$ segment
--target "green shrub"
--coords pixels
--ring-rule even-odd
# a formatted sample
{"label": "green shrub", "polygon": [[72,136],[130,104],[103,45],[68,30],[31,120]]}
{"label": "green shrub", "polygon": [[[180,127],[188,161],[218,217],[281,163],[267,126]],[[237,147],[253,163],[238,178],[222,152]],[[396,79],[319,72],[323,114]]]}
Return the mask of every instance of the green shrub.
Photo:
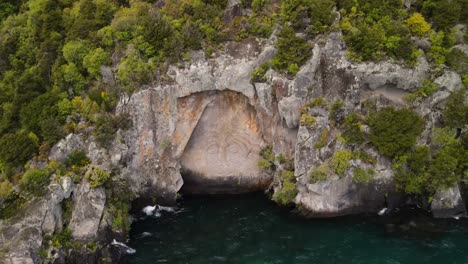
{"label": "green shrub", "polygon": [[260,154],[261,157],[268,161],[273,163],[275,159],[275,158],[272,147],[271,145],[268,145],[262,149],[259,154]]}
{"label": "green shrub", "polygon": [[73,244],[71,229],[66,228],[61,231],[61,232],[54,234],[54,235],[51,240],[52,244],[53,247],[63,249],[68,249],[72,248]]}
{"label": "green shrub", "polygon": [[371,130],[369,137],[370,141],[376,146],[381,154],[391,158],[404,154],[414,146],[417,138],[424,128],[424,123],[423,119],[410,109],[401,109],[397,110],[387,106],[376,113],[370,115],[367,121]]}
{"label": "green shrub", "polygon": [[[430,178],[429,190],[434,192],[438,190],[452,187],[462,179],[462,173],[466,171],[463,169],[460,173],[457,169],[459,165],[459,160],[457,158],[464,154],[466,158],[466,150],[461,150],[462,154],[458,149],[453,149],[449,147],[446,147],[441,150],[437,152],[433,158],[428,170]],[[466,169],[466,164],[464,165],[460,164]]]}
{"label": "green shrub", "polygon": [[276,156],[276,160],[281,164],[285,164],[287,162],[286,159],[283,154],[279,153],[281,154],[279,154]]}
{"label": "green shrub", "polygon": [[300,68],[296,63],[292,63],[291,65],[290,63],[287,69],[287,71],[290,75],[294,76],[299,72]]}
{"label": "green shrub", "polygon": [[281,31],[278,36],[278,41],[276,42],[276,46],[278,50],[272,62],[273,67],[282,72],[288,71],[291,75],[295,75],[299,69],[306,61],[310,56],[312,47],[302,38],[297,36],[294,30],[290,26],[285,25]]}
{"label": "green shrub", "polygon": [[280,175],[282,184],[282,188],[274,193],[272,199],[276,202],[281,205],[287,205],[292,203],[297,194],[297,191],[295,181],[294,173],[295,172],[291,171],[283,170]]}
{"label": "green shrub", "polygon": [[67,158],[65,162],[65,165],[70,168],[71,167],[75,166],[78,167],[84,167],[90,164],[91,162],[91,160],[87,157],[85,152],[81,150],[74,150]]}
{"label": "green shrub", "polygon": [[312,101],[306,104],[305,105],[306,108],[320,107],[325,108],[329,105],[328,104],[326,100],[321,96],[318,97]]}
{"label": "green shrub", "polygon": [[344,102],[340,100],[336,100],[330,107],[329,114],[329,119],[333,121],[336,124],[340,125],[342,120],[339,120],[339,118],[344,109],[343,110],[344,104]]}
{"label": "green shrub", "polygon": [[330,131],[328,129],[324,128],[323,128],[321,132],[321,135],[319,141],[315,143],[314,147],[317,149],[323,148],[326,145]]}
{"label": "green shrub", "polygon": [[13,184],[7,179],[3,181],[2,181],[0,185],[0,198],[5,199],[7,199],[14,190],[13,189]]}
{"label": "green shrub", "polygon": [[396,158],[393,165],[393,169],[395,173],[395,179],[397,183],[397,188],[406,192],[410,194],[422,194],[426,192],[428,187],[428,180],[430,176],[427,172],[430,164],[430,157],[429,148],[426,146],[417,146],[414,151],[409,152],[405,155]]}
{"label": "green shrub", "polygon": [[105,148],[109,146],[115,138],[116,132],[120,129],[124,130],[128,129],[131,125],[131,121],[128,116],[129,115],[124,114],[116,115],[116,116],[105,114],[99,116],[96,121],[95,128],[93,134],[97,142],[101,147]]}
{"label": "green shrub", "polygon": [[256,82],[260,83],[262,82],[266,82],[266,80],[265,76],[266,70],[264,67],[258,67],[254,69],[251,74],[251,82]]}
{"label": "green shrub", "polygon": [[90,185],[91,188],[95,188],[101,186],[106,183],[109,178],[110,178],[110,174],[104,171],[98,167],[96,166],[89,166],[85,176]]}
{"label": "green shrub", "polygon": [[280,15],[283,22],[290,24],[296,29],[307,29],[307,31],[311,36],[315,36],[317,34],[325,32],[333,22],[334,18],[333,8],[335,7],[335,2],[330,0],[317,0],[313,1],[303,0],[295,0],[291,1],[281,1]]}
{"label": "green shrub", "polygon": [[326,180],[328,176],[325,166],[321,165],[321,166],[317,168],[313,168],[310,173],[309,180],[310,183],[315,183],[319,181]]}
{"label": "green shrub", "polygon": [[353,159],[359,159],[363,161],[364,162],[371,164],[376,164],[376,159],[370,156],[367,152],[361,151],[357,151],[353,153]]}
{"label": "green shrub", "polygon": [[364,142],[364,134],[361,129],[361,124],[360,122],[361,120],[358,114],[354,112],[352,112],[345,117],[344,130],[343,134],[342,135],[346,142],[346,143],[351,144],[360,144]]}
{"label": "green shrub", "polygon": [[409,93],[405,95],[405,99],[411,102],[419,101],[420,100],[424,98],[426,98],[432,95],[438,88],[437,84],[436,84],[429,80],[423,80],[422,87],[418,88],[416,91]]}
{"label": "green shrub", "polygon": [[248,19],[248,26],[247,30],[250,35],[262,38],[266,38],[270,37],[273,32],[273,31],[276,21],[274,14],[273,14],[269,12],[264,12],[260,13],[255,13],[251,15]]}
{"label": "green shrub", "polygon": [[452,48],[446,58],[446,63],[450,68],[452,70],[460,74],[461,75],[467,74],[468,72],[468,55],[461,50],[457,48]]}
{"label": "green shrub", "polygon": [[26,171],[22,178],[20,183],[23,190],[34,195],[39,196],[44,194],[46,190],[46,188],[50,182],[50,173],[48,170],[42,169],[33,169]]}
{"label": "green shrub", "polygon": [[26,199],[22,196],[15,192],[12,192],[3,203],[0,208],[0,219],[8,219],[16,215],[21,208],[23,207],[26,202]]}
{"label": "green shrub", "polygon": [[339,176],[343,176],[345,171],[349,166],[349,162],[352,160],[353,156],[350,150],[339,150],[334,153],[329,162],[329,165],[332,170],[336,172]]}
{"label": "green shrub", "polygon": [[424,32],[427,28],[417,26],[421,25],[420,21],[414,18],[408,20],[409,24],[401,21],[406,18],[407,11],[403,9],[400,0],[383,2],[373,1],[360,1],[356,2],[346,1],[339,1],[338,4],[343,7],[342,13],[344,16],[341,23],[341,27],[344,33],[344,38],[348,46],[351,59],[358,60],[367,60],[378,61],[390,57],[398,60],[403,59],[407,65],[412,66],[416,64],[419,53],[416,46],[411,39],[411,31],[408,24],[417,32]]}
{"label": "green shrub", "polygon": [[253,11],[256,12],[262,11],[262,10],[269,1],[270,0],[253,0],[251,4]]}
{"label": "green shrub", "polygon": [[300,125],[310,127],[314,126],[316,123],[316,118],[311,116],[307,114],[302,114],[300,120]]}
{"label": "green shrub", "polygon": [[430,24],[426,22],[425,18],[419,13],[414,13],[405,21],[409,28],[411,32],[415,35],[419,37],[424,37],[428,33],[431,28]]}
{"label": "green shrub", "polygon": [[109,209],[112,215],[112,231],[115,232],[121,232],[125,234],[126,234],[130,231],[129,212],[129,206],[128,202],[123,201],[117,198],[113,198],[110,203],[109,205]]}
{"label": "green shrub", "polygon": [[260,169],[265,170],[271,170],[273,165],[270,161],[269,161],[265,159],[261,158],[257,161],[257,165]]}
{"label": "green shrub", "polygon": [[372,179],[375,175],[375,171],[371,169],[370,168],[366,170],[362,168],[358,167],[353,170],[353,181],[357,183],[359,183],[368,184]]}
{"label": "green shrub", "polygon": [[444,42],[445,37],[446,37],[444,32],[442,31],[438,31],[440,32],[431,32],[430,37],[431,45],[430,49],[427,53],[427,54],[429,58],[435,66],[440,67],[445,64],[446,60],[446,56],[449,54],[450,50],[449,48],[445,47]]}

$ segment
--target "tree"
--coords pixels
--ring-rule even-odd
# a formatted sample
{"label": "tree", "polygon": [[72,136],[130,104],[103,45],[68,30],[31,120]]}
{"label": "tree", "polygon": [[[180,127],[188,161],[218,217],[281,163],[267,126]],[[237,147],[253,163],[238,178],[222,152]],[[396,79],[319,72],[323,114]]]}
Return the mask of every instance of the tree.
{"label": "tree", "polygon": [[88,73],[95,77],[99,76],[100,72],[100,69],[101,65],[105,64],[110,62],[110,57],[108,53],[106,52],[101,48],[97,48],[89,52],[83,59],[83,67],[87,69]]}
{"label": "tree", "polygon": [[302,66],[311,55],[311,47],[303,38],[296,36],[294,29],[286,25],[285,25],[281,31],[278,36],[278,40],[276,44],[278,51],[272,63],[273,63],[274,67],[283,72],[294,69],[294,72],[289,72],[294,75],[297,73],[298,67]]}
{"label": "tree", "polygon": [[10,133],[3,135],[0,139],[0,146],[2,146],[0,149],[0,161],[6,165],[10,165],[15,167],[23,164],[33,156],[38,150],[38,144],[26,131],[20,131],[15,133]]}
{"label": "tree", "polygon": [[69,64],[73,64],[79,68],[81,70],[83,66],[83,60],[85,56],[89,53],[90,49],[90,45],[88,41],[79,40],[75,40],[73,41],[67,42],[63,47],[62,52],[63,50],[63,55],[65,59]]}

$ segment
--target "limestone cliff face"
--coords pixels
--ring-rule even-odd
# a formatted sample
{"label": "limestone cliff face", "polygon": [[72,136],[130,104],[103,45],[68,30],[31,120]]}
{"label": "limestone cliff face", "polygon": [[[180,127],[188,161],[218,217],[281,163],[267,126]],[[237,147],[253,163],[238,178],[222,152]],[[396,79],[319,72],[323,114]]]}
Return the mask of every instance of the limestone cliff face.
{"label": "limestone cliff face", "polygon": [[[271,144],[274,152],[294,161],[297,194],[294,201],[306,215],[318,217],[328,217],[368,211],[375,212],[383,207],[398,206],[401,202],[395,192],[390,160],[380,155],[369,143],[355,150],[339,141],[340,130],[332,126],[328,111],[321,109],[309,109],[307,114],[315,118],[316,124],[312,126],[300,125],[301,107],[320,96],[331,102],[340,99],[344,103],[341,118],[351,111],[365,111],[363,104],[367,99],[374,99],[378,108],[390,105],[401,107],[407,105],[402,96],[419,87],[428,74],[429,64],[421,57],[417,68],[409,69],[388,62],[376,63],[352,63],[345,57],[345,45],[339,32],[332,32],[322,45],[316,44],[312,55],[293,80],[272,71],[267,72],[265,83],[250,83],[251,70],[274,57],[276,51],[274,47],[275,37],[261,41],[253,39],[225,44],[225,51],[214,54],[213,59],[206,59],[202,52],[192,52],[192,62],[170,67],[168,73],[170,81],[142,89],[131,96],[122,96],[116,112],[129,114],[133,124],[129,130],[118,132],[115,140],[108,149],[101,149],[91,137],[81,134],[68,136],[52,148],[49,159],[62,161],[75,149],[84,150],[94,164],[105,170],[117,172],[114,177],[124,179],[134,197],[154,197],[160,202],[174,203],[180,191],[193,194],[238,193],[271,189],[278,192],[281,184],[277,175],[260,170],[257,166],[260,149]],[[37,252],[41,244],[43,235],[56,232],[62,228],[61,202],[71,196],[72,206],[70,228],[74,239],[85,241],[95,240],[108,233],[111,219],[107,210],[106,194],[102,188],[91,188],[85,180],[74,187],[69,178],[65,184],[52,183],[45,199],[31,203],[31,214],[16,221],[0,223],[2,244],[15,245],[4,257],[5,263],[39,263]],[[431,129],[441,118],[441,110],[450,92],[462,88],[460,76],[452,72],[446,72],[435,81],[441,88],[415,108],[426,121],[425,130],[419,139],[419,143],[427,143]],[[364,151],[374,162],[354,157],[342,175],[332,173],[324,180],[313,183],[309,179],[310,171],[324,164],[337,150]],[[436,216],[448,216],[465,212],[458,185],[450,190],[438,193],[432,207]],[[376,176],[367,184],[352,181],[352,170],[357,167],[375,170]],[[316,147],[326,129],[327,135],[320,148]]]}

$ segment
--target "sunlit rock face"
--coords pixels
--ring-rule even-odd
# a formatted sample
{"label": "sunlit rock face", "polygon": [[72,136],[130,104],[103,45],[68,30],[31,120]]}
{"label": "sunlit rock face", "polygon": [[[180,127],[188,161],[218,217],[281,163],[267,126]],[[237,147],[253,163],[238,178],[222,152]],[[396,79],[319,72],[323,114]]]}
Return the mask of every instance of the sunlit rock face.
{"label": "sunlit rock face", "polygon": [[183,191],[190,193],[235,193],[246,192],[258,189],[263,189],[272,180],[262,174],[257,166],[257,162],[263,142],[260,130],[253,107],[249,105],[247,97],[238,93],[225,91],[211,95],[210,100],[198,122],[182,155],[181,161],[184,182]]}

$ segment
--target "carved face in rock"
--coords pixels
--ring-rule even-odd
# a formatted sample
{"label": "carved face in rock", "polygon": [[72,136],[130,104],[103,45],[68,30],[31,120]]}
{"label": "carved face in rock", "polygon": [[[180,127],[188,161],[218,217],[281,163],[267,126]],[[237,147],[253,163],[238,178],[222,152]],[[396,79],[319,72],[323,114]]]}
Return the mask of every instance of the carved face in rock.
{"label": "carved face in rock", "polygon": [[232,177],[238,176],[249,177],[254,177],[260,173],[257,164],[259,152],[263,141],[260,135],[258,126],[255,117],[254,111],[248,103],[247,98],[235,93],[222,93],[214,95],[212,100],[205,109],[196,127],[193,132],[182,156],[181,161],[182,167],[186,170],[190,172],[209,179]]}

